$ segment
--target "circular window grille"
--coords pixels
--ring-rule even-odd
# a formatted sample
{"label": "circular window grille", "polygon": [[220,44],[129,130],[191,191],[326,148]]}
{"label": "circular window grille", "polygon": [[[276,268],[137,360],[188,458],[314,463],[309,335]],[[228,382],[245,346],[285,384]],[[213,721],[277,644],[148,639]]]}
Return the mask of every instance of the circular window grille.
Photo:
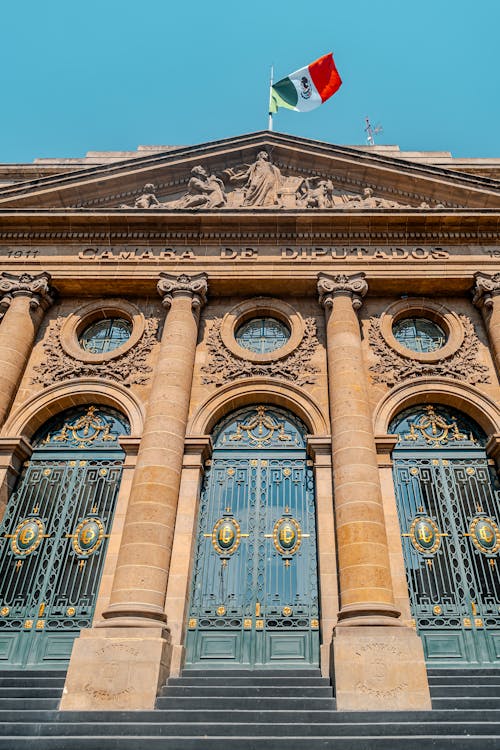
{"label": "circular window grille", "polygon": [[285,345],[290,338],[290,330],[285,324],[274,318],[266,317],[250,319],[238,328],[235,338],[240,347],[255,353],[263,354],[275,351]]}
{"label": "circular window grille", "polygon": [[80,344],[85,351],[95,354],[101,354],[112,351],[120,347],[130,338],[132,331],[132,325],[130,321],[122,318],[110,318],[102,320],[95,321],[86,328],[79,337]]}
{"label": "circular window grille", "polygon": [[443,347],[446,342],[446,335],[444,331],[438,324],[431,320],[424,318],[402,318],[393,325],[393,334],[396,340],[403,346],[411,351],[425,353],[435,351]]}

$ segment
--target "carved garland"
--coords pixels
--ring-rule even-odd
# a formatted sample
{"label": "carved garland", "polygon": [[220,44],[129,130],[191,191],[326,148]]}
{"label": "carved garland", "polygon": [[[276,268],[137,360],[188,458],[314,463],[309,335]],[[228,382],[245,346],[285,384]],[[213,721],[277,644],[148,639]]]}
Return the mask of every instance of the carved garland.
{"label": "carved garland", "polygon": [[380,360],[375,364],[371,365],[369,369],[373,374],[373,381],[377,383],[384,383],[392,387],[403,379],[421,376],[445,376],[465,380],[471,384],[490,383],[489,368],[478,361],[478,354],[479,342],[472,323],[464,314],[459,316],[464,329],[464,339],[462,345],[450,356],[444,359],[433,362],[422,362],[412,358],[410,353],[407,358],[401,355],[389,346],[382,333],[379,318],[370,318],[369,341],[373,352]]}
{"label": "carved garland", "polygon": [[232,354],[225,346],[222,340],[221,333],[222,319],[218,319],[213,323],[207,339],[207,347],[209,354],[208,364],[202,368],[202,383],[207,384],[213,384],[220,386],[229,381],[243,378],[259,376],[271,376],[293,381],[300,386],[316,382],[315,375],[320,369],[309,363],[318,345],[316,323],[314,318],[306,318],[305,323],[304,337],[298,347],[290,354],[284,358],[267,363],[256,363],[250,360],[241,359]]}
{"label": "carved garland", "polygon": [[147,358],[157,341],[158,319],[152,317],[146,321],[144,333],[135,346],[110,360],[94,363],[84,362],[74,358],[64,351],[60,339],[61,329],[65,321],[65,317],[59,317],[50,325],[49,334],[43,345],[46,357],[45,361],[33,368],[38,374],[32,378],[32,383],[39,383],[46,387],[56,382],[81,377],[103,377],[127,386],[135,384],[140,385],[147,382],[152,371],[152,367],[147,364]]}

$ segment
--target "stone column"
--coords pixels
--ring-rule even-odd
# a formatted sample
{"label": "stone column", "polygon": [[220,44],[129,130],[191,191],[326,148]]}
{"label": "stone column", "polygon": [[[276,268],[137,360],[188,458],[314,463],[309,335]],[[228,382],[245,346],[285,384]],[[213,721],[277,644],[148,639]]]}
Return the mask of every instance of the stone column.
{"label": "stone column", "polygon": [[500,378],[500,273],[491,275],[481,272],[475,273],[475,285],[473,291],[473,303],[481,310],[487,330],[490,343],[492,356],[496,366],[498,374]]}
{"label": "stone column", "polygon": [[53,302],[50,286],[50,275],[45,272],[37,275],[25,274],[17,275],[4,272],[0,274],[0,290],[1,300],[0,305],[5,311],[0,327],[0,425],[4,423],[16,393],[32,349],[37,332],[45,311]]}
{"label": "stone column", "polygon": [[430,708],[430,702],[421,640],[398,619],[400,614],[394,603],[391,575],[376,449],[362,349],[361,333],[357,313],[368,290],[364,274],[330,276],[322,273],[318,276],[318,289],[326,317],[328,380],[329,387],[336,528],[341,607],[333,641],[333,656],[338,709],[342,710],[377,709]]}
{"label": "stone column", "polygon": [[168,675],[171,652],[170,636],[166,622],[165,601],[184,453],[184,445],[198,333],[199,312],[206,300],[207,274],[173,276],[162,272],[158,290],[168,311],[150,393],[146,418],[137,460],[109,603],[100,622],[90,631],[84,631],[75,643],[61,706],[62,710],[107,708],[120,709],[153,709],[158,688]]}

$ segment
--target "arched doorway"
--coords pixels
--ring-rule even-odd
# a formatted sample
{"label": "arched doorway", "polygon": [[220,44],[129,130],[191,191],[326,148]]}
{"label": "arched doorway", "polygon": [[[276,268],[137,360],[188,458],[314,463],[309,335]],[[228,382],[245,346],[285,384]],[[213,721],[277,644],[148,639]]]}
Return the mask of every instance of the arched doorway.
{"label": "arched doorway", "polygon": [[277,407],[260,405],[240,410],[225,419],[214,430],[214,452],[206,472],[200,504],[186,645],[186,666],[263,668],[283,665],[304,666],[317,665],[319,661],[319,610],[317,576],[315,507],[312,463],[306,459],[305,426],[291,414]]}
{"label": "arched doorway", "polygon": [[418,632],[422,636],[427,663],[460,664],[492,663],[500,659],[500,574],[499,485],[495,471],[485,452],[486,436],[477,425],[460,412],[438,405],[410,408],[396,417],[389,429],[400,436],[393,454],[394,479],[412,613]]}
{"label": "arched doorway", "polygon": [[70,409],[48,422],[33,438],[34,453],[25,466],[15,491],[9,500],[0,531],[0,667],[20,667],[53,668],[67,665],[74,641],[80,630],[91,625],[122,471],[123,455],[117,438],[129,431],[126,419],[113,409],[93,405]]}

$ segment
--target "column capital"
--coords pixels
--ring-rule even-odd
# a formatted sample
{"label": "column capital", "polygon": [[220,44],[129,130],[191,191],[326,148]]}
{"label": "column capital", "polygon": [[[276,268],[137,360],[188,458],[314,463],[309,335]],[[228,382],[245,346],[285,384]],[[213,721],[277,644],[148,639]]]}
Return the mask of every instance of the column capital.
{"label": "column capital", "polygon": [[201,309],[207,301],[208,279],[206,272],[190,276],[186,274],[182,274],[178,275],[161,272],[159,281],[157,285],[157,290],[162,299],[162,304],[168,308],[171,306],[172,300],[176,295],[187,294],[191,296],[193,308],[197,308]]}
{"label": "column capital", "polygon": [[333,306],[333,298],[340,295],[347,296],[351,298],[354,310],[358,310],[362,305],[362,300],[368,290],[368,285],[365,278],[365,273],[361,272],[348,276],[344,274],[332,275],[319,272],[317,285],[319,296],[319,302],[325,309]]}
{"label": "column capital", "polygon": [[53,303],[54,291],[50,286],[51,275],[47,272],[33,275],[28,273],[18,275],[6,272],[0,273],[0,294],[1,298],[0,305],[4,309],[8,307],[14,297],[23,296],[30,297],[30,306],[33,310],[39,307],[46,309]]}
{"label": "column capital", "polygon": [[477,272],[474,276],[475,284],[473,290],[473,304],[478,307],[492,308],[493,304],[493,297],[500,295],[500,273],[493,274],[489,274],[482,272]]}

